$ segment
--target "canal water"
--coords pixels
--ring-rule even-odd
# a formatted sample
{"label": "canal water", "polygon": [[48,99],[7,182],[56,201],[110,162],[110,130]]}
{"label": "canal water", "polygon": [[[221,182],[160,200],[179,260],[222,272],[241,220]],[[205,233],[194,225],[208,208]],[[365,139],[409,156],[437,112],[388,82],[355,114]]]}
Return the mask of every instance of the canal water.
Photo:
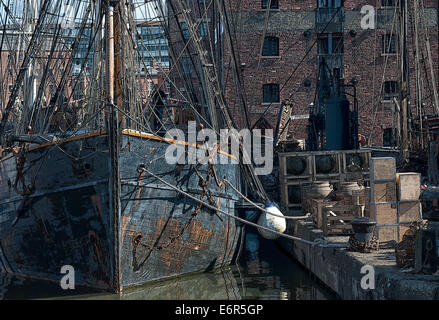
{"label": "canal water", "polygon": [[316,281],[303,269],[290,258],[275,242],[261,238],[256,232],[247,231],[238,263],[222,270],[182,277],[126,291],[120,296],[116,294],[103,293],[77,288],[73,290],[62,290],[59,284],[23,279],[0,273],[0,299],[116,299],[139,300],[170,299],[208,300],[212,299],[243,300],[247,299],[286,300],[329,300],[336,299],[335,295]]}

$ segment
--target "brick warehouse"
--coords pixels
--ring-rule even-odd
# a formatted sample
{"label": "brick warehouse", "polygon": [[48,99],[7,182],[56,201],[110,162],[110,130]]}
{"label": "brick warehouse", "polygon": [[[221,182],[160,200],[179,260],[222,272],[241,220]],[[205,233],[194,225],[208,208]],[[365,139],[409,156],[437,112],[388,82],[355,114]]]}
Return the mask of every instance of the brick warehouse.
{"label": "brick warehouse", "polygon": [[[344,82],[348,83],[354,78],[358,81],[357,94],[359,109],[359,133],[365,137],[371,146],[389,145],[382,138],[387,129],[397,126],[393,97],[399,98],[400,84],[399,37],[398,0],[346,0],[343,7],[334,15],[341,3],[337,0],[271,0],[271,8],[267,14],[268,0],[228,0],[226,4],[236,58],[240,64],[240,80],[242,85],[240,89],[232,71],[230,48],[225,40],[214,42],[217,65],[221,66],[220,76],[224,84],[226,100],[239,127],[245,127],[246,121],[242,110],[241,93],[244,97],[250,114],[250,121],[252,126],[269,106],[264,117],[271,126],[275,127],[281,104],[291,98],[293,106],[293,113],[297,115],[307,114],[316,92],[319,58],[324,57],[331,69],[338,74]],[[438,59],[438,4],[436,0],[425,0],[421,19],[427,32],[430,42],[435,81],[439,84]],[[424,85],[423,114],[431,114],[435,112],[426,47],[422,25],[418,30],[421,56],[424,62],[420,66]],[[415,48],[413,33],[413,10],[414,1],[410,0],[408,34],[411,114],[415,118],[419,113],[416,99],[415,68],[414,56]],[[365,5],[376,7],[376,29],[361,29],[361,8]],[[296,139],[305,139],[307,119],[293,121],[288,129]],[[213,21],[219,21],[214,9],[208,14]],[[291,78],[291,74],[305,56],[305,58]],[[209,23],[210,29],[215,32],[214,23]],[[262,47],[263,35],[265,39]]]}

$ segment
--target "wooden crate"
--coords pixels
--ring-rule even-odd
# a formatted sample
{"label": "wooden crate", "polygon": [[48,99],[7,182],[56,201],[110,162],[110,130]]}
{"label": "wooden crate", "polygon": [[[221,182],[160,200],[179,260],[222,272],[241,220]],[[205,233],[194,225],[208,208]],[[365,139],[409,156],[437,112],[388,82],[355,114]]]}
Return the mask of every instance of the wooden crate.
{"label": "wooden crate", "polygon": [[368,174],[370,169],[371,150],[345,150],[345,151],[341,151],[342,163],[343,166],[342,171],[344,173],[352,173],[349,169],[349,163],[348,159],[354,156],[359,158],[360,162],[359,164],[361,168],[361,171]]}
{"label": "wooden crate", "polygon": [[377,225],[374,233],[380,242],[387,242],[393,240],[399,242],[398,227],[397,225],[393,226],[383,226]]}
{"label": "wooden crate", "polygon": [[311,211],[314,223],[320,229],[322,229],[323,222],[322,221],[322,209],[326,206],[336,205],[334,204],[338,203],[333,201],[322,199],[312,199],[311,202]]}
{"label": "wooden crate", "polygon": [[377,222],[375,233],[381,243],[392,240],[399,242],[401,241],[404,234],[409,228],[409,227],[412,222],[421,220],[421,207],[419,201],[406,201],[408,202],[386,203],[370,203],[370,219]]}
{"label": "wooden crate", "polygon": [[[316,179],[319,178],[327,179],[333,177],[339,177],[341,171],[342,165],[340,159],[339,153],[338,152],[330,151],[318,151],[313,153],[313,171],[315,175]],[[317,164],[319,160],[322,157],[330,157],[332,160],[334,164],[332,170],[326,173],[322,172],[319,172],[317,168]]]}
{"label": "wooden crate", "polygon": [[371,203],[370,206],[370,219],[377,222],[377,225],[386,224],[397,224],[398,222],[397,209],[397,204],[392,202],[393,203]]}
{"label": "wooden crate", "polygon": [[394,181],[386,182],[379,182],[373,181],[372,180],[370,189],[371,193],[371,202],[377,203],[384,202],[393,202],[397,200],[396,197],[396,184]]}
{"label": "wooden crate", "polygon": [[[345,155],[349,153],[359,153],[367,165],[370,158],[370,150],[344,150],[342,151],[323,151],[301,152],[290,152],[278,153],[279,159],[279,181],[281,197],[281,206],[287,213],[289,209],[302,207],[302,203],[290,203],[288,196],[288,186],[294,185],[299,186],[305,185],[314,181],[328,181],[332,184],[337,184],[341,181],[346,180],[345,174],[341,174],[343,170],[346,170],[345,161]],[[335,162],[333,170],[329,173],[325,174],[316,172],[316,157],[325,155],[333,157]],[[287,160],[291,158],[298,158],[298,157],[306,159],[306,170],[300,175],[290,174],[287,169]],[[369,175],[369,171],[367,170],[361,173],[364,177]]]}
{"label": "wooden crate", "polygon": [[397,173],[396,176],[398,195],[398,200],[419,200],[421,188],[420,190],[421,177],[420,173],[415,173],[411,172],[409,173]]}
{"label": "wooden crate", "polygon": [[[303,180],[309,178],[312,180],[313,172],[313,158],[311,153],[307,152],[289,152],[287,153],[279,153],[279,168],[281,180],[283,181],[299,179]],[[289,170],[289,162],[297,159],[303,159],[305,163],[305,170],[301,173],[295,173]]]}
{"label": "wooden crate", "polygon": [[396,163],[395,158],[391,157],[371,157],[370,174],[370,181],[388,180],[392,180],[396,178]]}
{"label": "wooden crate", "polygon": [[376,235],[380,242],[385,242],[393,240],[399,243],[403,240],[403,237],[406,231],[410,229],[410,224],[398,224],[400,225],[390,226],[377,226],[374,234]]}
{"label": "wooden crate", "polygon": [[297,202],[290,201],[290,189],[293,188],[298,188],[300,189],[303,183],[308,183],[307,181],[301,182],[303,181],[293,181],[291,182],[282,183],[280,184],[281,196],[281,207],[287,212],[292,209],[295,208],[299,208],[303,207],[301,201]]}
{"label": "wooden crate", "polygon": [[399,222],[403,222],[410,223],[416,221],[421,221],[422,219],[422,213],[421,204],[419,200],[417,201],[400,201],[398,202],[398,206]]}
{"label": "wooden crate", "polygon": [[[362,213],[362,206],[358,205],[353,205],[349,206],[343,205],[329,205],[322,208],[322,229],[325,236],[330,235],[345,235],[353,233],[351,222],[357,217],[361,217]],[[333,216],[331,213],[335,214],[337,216]],[[347,211],[351,214],[346,214]]]}
{"label": "wooden crate", "polygon": [[367,194],[368,190],[367,188],[363,188],[365,189],[353,191],[352,194],[353,200],[353,204],[365,206],[366,204]]}

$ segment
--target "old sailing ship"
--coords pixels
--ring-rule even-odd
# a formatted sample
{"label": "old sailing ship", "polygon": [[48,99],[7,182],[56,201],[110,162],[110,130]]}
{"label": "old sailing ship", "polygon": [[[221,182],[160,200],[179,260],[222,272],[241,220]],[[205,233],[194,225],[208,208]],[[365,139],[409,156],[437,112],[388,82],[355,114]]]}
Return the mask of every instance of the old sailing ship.
{"label": "old sailing ship", "polygon": [[[73,32],[62,27],[58,19],[63,16],[64,1],[34,0],[25,4],[26,15],[21,26],[14,17],[12,9],[2,2],[4,16],[11,24],[4,25],[2,43],[13,45],[6,29],[14,25],[22,48],[16,49],[21,56],[13,73],[15,80],[2,112],[1,129],[3,153],[0,163],[0,268],[9,273],[59,282],[61,266],[68,265],[74,267],[76,285],[120,292],[124,288],[183,274],[208,270],[231,263],[239,237],[239,229],[234,220],[169,187],[174,186],[200,200],[212,204],[233,215],[238,196],[217,179],[226,176],[239,190],[242,165],[224,164],[170,165],[164,159],[169,142],[150,123],[159,122],[163,132],[165,125],[160,118],[145,120],[144,105],[138,100],[136,76],[134,71],[135,41],[131,1],[69,1],[78,25]],[[81,110],[85,110],[82,117],[72,105],[68,87],[80,86],[79,80],[69,80],[75,53],[88,28],[91,39],[86,47],[94,59],[88,98]],[[208,80],[205,87],[209,101],[220,107],[223,118],[210,116],[211,122],[231,124],[214,82]],[[66,29],[73,40],[68,54],[58,54],[59,46],[66,46],[60,41]],[[13,113],[22,89],[28,93],[23,95],[22,114],[19,123]],[[40,72],[39,86],[27,79],[32,68]],[[207,64],[209,59],[195,37],[194,41],[202,62]],[[191,34],[197,26],[188,15],[187,20]],[[159,113],[148,102],[149,118]],[[231,158],[229,154],[218,149],[215,156]],[[184,1],[173,1],[179,9],[184,11]],[[193,108],[196,118],[206,119]],[[49,53],[41,58],[44,45]],[[209,105],[209,111],[216,110],[215,105]],[[29,102],[29,92],[33,91],[33,98]],[[45,96],[51,97],[43,104]]]}

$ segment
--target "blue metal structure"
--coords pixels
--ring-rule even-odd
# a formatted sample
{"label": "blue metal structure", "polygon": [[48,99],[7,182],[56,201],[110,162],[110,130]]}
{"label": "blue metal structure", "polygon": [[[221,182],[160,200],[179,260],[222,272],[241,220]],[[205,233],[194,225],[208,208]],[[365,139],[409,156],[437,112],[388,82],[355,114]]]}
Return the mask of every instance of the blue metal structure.
{"label": "blue metal structure", "polygon": [[[332,74],[323,58],[319,66],[318,103],[316,108],[310,108],[310,113],[309,122],[307,130],[308,134],[307,145],[307,149],[312,151],[325,150],[349,150],[358,148],[358,115],[356,95],[355,84],[344,84]],[[350,111],[350,103],[346,96],[345,87],[353,87],[354,108]]]}

